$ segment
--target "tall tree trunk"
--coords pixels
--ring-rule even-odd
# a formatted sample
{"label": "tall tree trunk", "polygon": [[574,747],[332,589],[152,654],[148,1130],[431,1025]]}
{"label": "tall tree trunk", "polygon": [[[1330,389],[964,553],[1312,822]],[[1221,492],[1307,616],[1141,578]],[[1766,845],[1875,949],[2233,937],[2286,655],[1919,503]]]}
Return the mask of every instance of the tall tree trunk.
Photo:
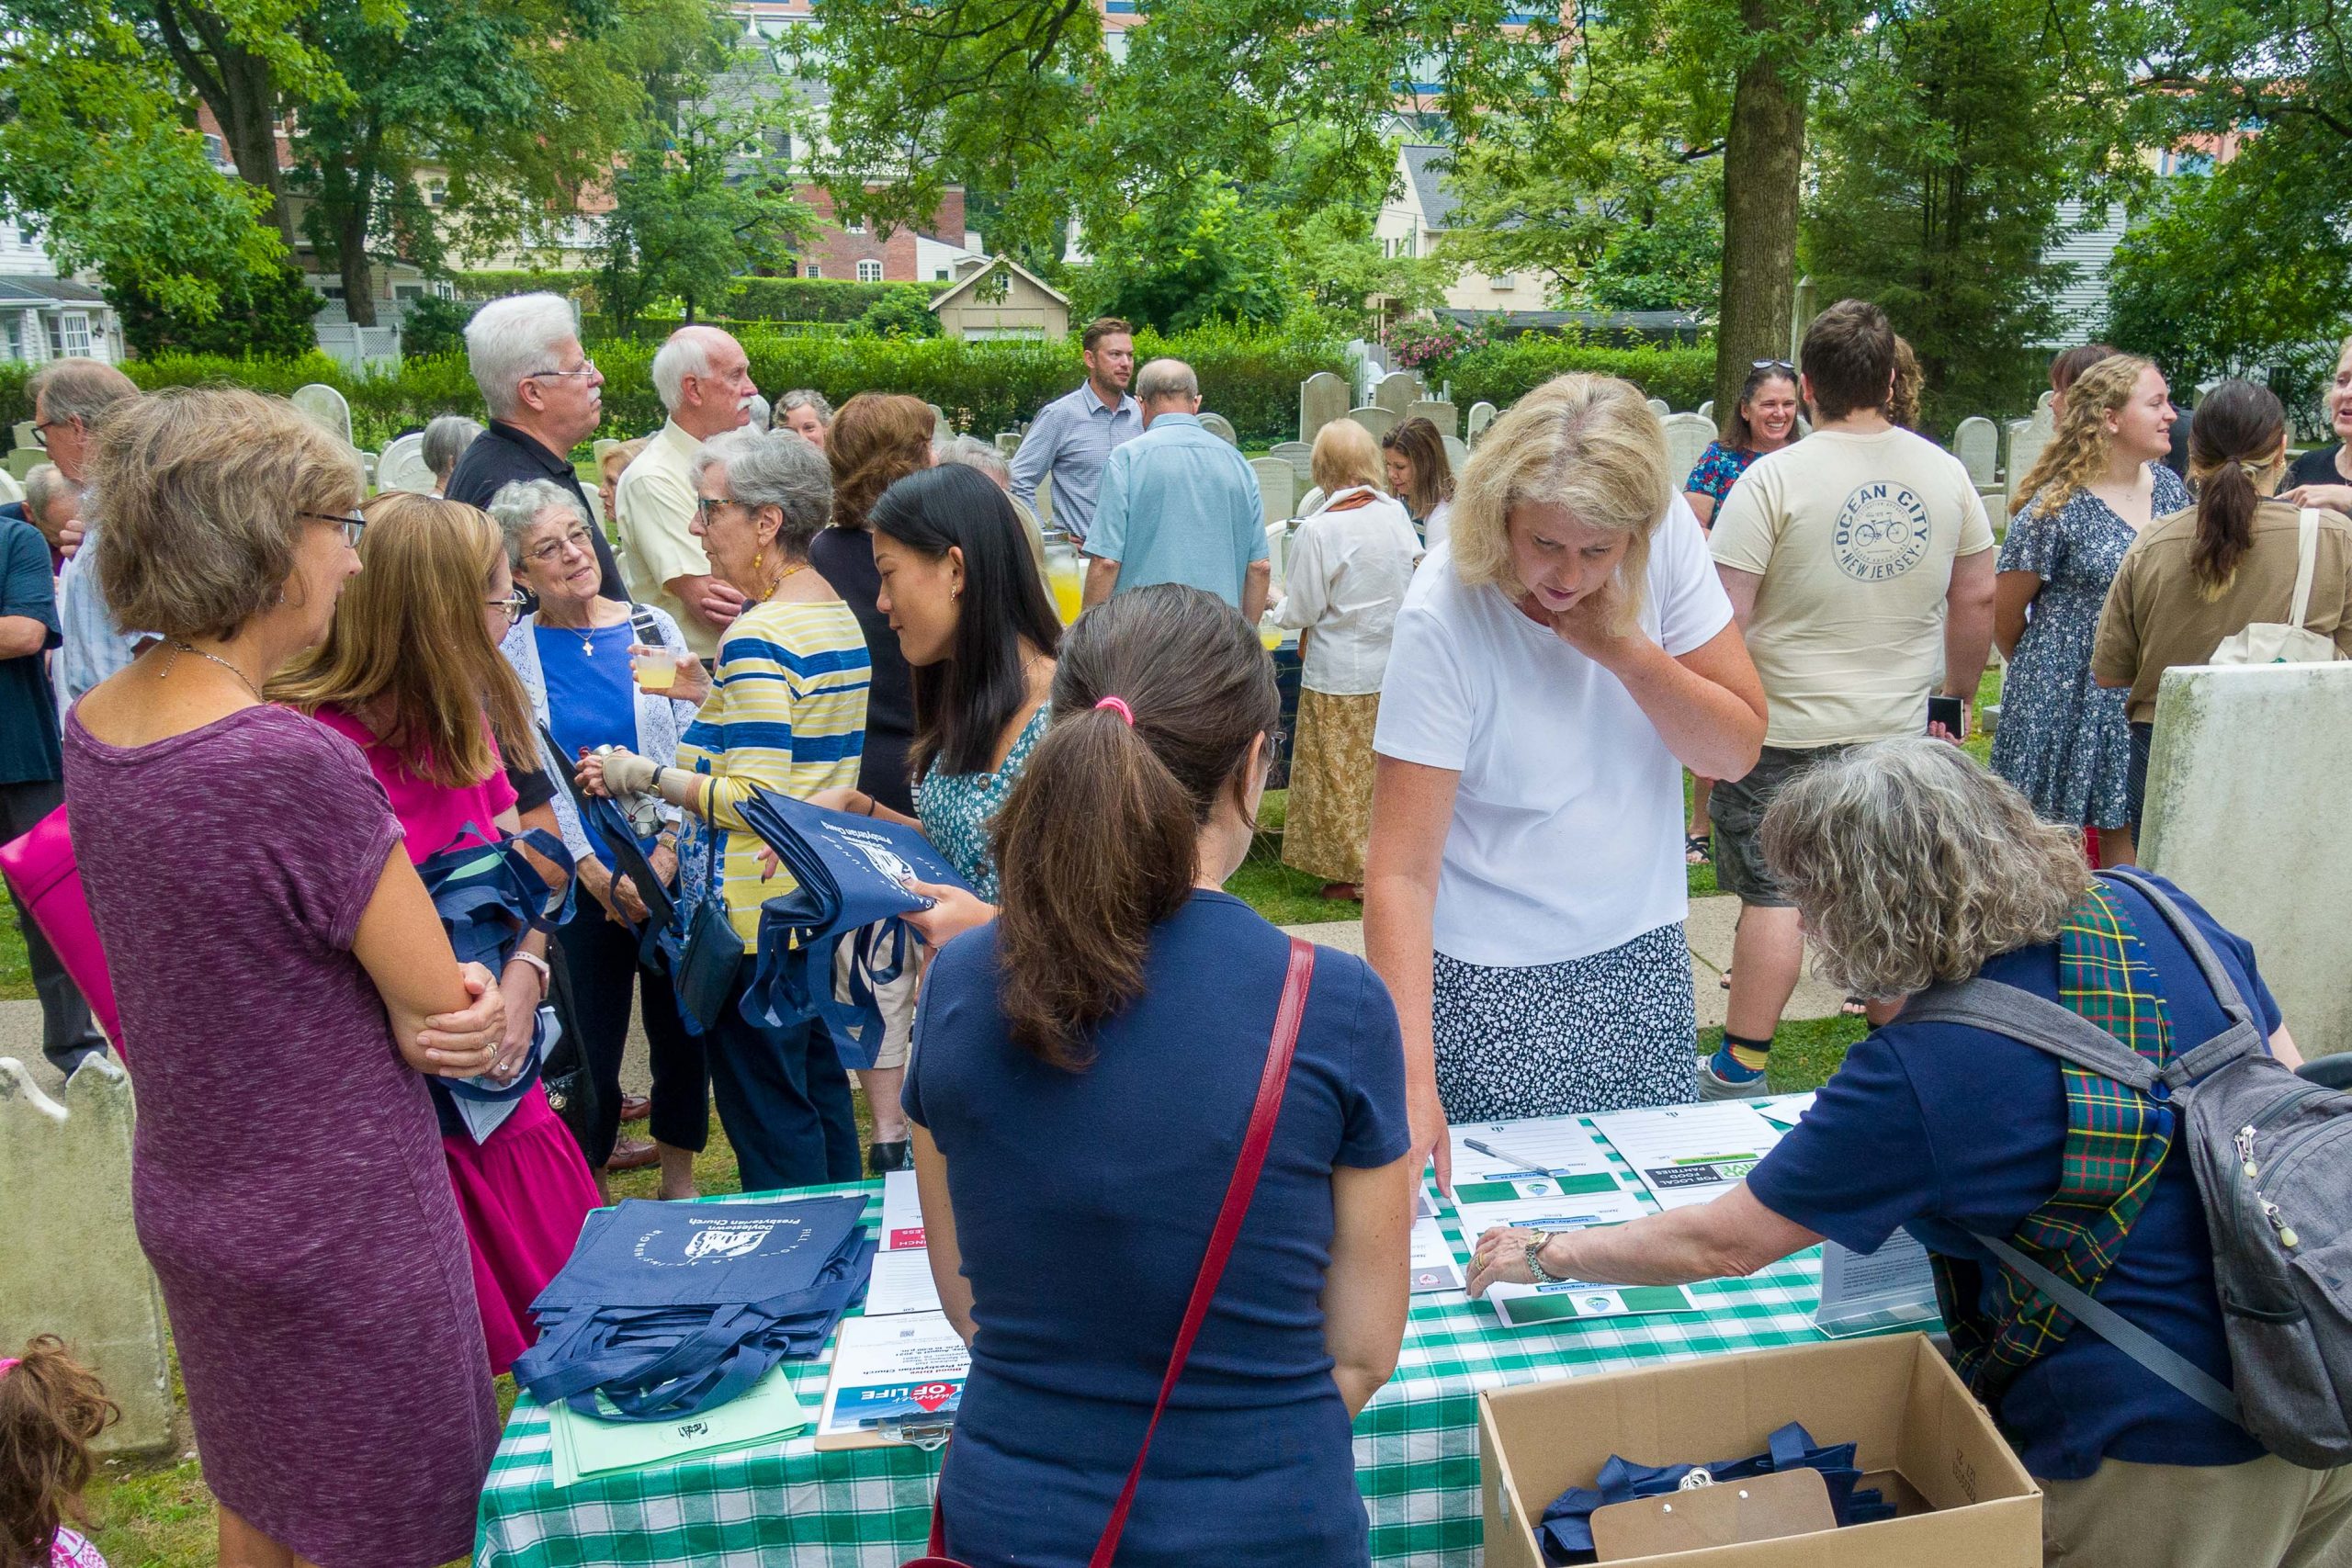
{"label": "tall tree trunk", "polygon": [[373,182],[363,177],[355,179],[356,187],[336,214],[335,232],[340,274],[345,290],[346,318],[354,326],[371,327],[378,325],[372,265],[366,247],[370,216],[370,195]]}
{"label": "tall tree trunk", "polygon": [[[1789,357],[1807,85],[1783,50],[1767,46],[1742,69],[1736,80],[1725,151],[1724,256],[1717,332],[1718,350],[1714,396],[1717,409],[1732,408],[1755,359]],[[1771,0],[1742,0],[1743,21],[1752,34],[1771,34],[1777,19]]]}
{"label": "tall tree trunk", "polygon": [[237,43],[220,18],[199,6],[185,6],[177,0],[154,0],[152,10],[169,56],[220,125],[227,152],[241,180],[268,195],[269,217],[290,252],[295,244],[296,228],[277,153],[278,92],[270,62]]}

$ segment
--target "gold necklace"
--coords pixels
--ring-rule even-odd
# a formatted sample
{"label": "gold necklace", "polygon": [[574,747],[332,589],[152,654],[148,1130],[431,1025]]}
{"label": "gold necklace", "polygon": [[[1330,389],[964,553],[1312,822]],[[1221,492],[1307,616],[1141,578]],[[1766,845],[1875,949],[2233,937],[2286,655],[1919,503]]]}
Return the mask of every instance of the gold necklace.
{"label": "gold necklace", "polygon": [[800,564],[788,569],[780,575],[762,597],[762,603],[771,602],[780,590],[785,582],[799,573],[808,569],[810,563],[805,561]]}
{"label": "gold necklace", "polygon": [[[174,649],[193,654],[229,671],[243,684],[257,703],[264,703],[265,699],[250,679],[234,664],[220,657],[196,647],[189,641],[175,638],[172,643]],[[159,674],[158,679],[168,677],[169,663]]]}

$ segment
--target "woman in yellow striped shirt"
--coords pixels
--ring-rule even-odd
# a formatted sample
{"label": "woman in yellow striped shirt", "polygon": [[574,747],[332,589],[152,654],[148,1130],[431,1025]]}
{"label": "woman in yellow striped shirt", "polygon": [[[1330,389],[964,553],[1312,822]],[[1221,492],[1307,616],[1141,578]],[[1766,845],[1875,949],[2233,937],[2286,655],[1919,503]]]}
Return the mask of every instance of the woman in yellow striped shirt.
{"label": "woman in yellow striped shirt", "polygon": [[[762,901],[792,890],[788,873],[763,882],[760,841],[739,810],[755,785],[800,798],[856,781],[863,747],[870,663],[855,616],[808,560],[808,545],[830,516],[832,478],[822,456],[797,436],[744,429],[711,439],[695,458],[699,506],[694,525],[716,574],[746,594],[749,607],[723,632],[709,679],[691,654],[679,658],[672,696],[703,704],[669,767],[622,750],[582,759],[582,785],[621,796],[650,790],[684,808],[679,902],[690,914],[706,898],[718,897],[747,950],[728,1005],[707,1036],[715,1100],[748,1191],[859,1179],[862,1168],[847,1075],[824,1028],[812,1020],[777,1030],[752,1025],[738,1005],[751,976]],[[704,873],[710,835],[716,835],[717,887]]]}

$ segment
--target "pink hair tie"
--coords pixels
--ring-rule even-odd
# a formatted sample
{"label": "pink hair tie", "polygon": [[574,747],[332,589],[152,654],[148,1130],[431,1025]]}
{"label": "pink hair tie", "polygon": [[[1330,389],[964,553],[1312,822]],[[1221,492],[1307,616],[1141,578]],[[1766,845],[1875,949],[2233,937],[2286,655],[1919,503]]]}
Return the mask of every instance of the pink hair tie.
{"label": "pink hair tie", "polygon": [[1134,713],[1130,705],[1121,697],[1113,695],[1102,697],[1094,705],[1097,709],[1109,709],[1114,711],[1132,728],[1136,722]]}
{"label": "pink hair tie", "polygon": [[0,1378],[4,1378],[20,1364],[20,1358],[0,1359]]}

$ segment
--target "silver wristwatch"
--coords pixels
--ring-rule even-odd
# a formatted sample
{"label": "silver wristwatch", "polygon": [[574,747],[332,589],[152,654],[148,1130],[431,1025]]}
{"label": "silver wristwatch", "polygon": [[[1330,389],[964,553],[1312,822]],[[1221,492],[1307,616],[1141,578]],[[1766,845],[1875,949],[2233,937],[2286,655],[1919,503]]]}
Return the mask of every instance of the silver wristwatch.
{"label": "silver wristwatch", "polygon": [[1527,1244],[1524,1250],[1525,1258],[1533,1280],[1536,1284],[1554,1284],[1565,1282],[1568,1277],[1555,1274],[1548,1270],[1541,1260],[1541,1252],[1556,1233],[1539,1231],[1534,1233],[1534,1239]]}

